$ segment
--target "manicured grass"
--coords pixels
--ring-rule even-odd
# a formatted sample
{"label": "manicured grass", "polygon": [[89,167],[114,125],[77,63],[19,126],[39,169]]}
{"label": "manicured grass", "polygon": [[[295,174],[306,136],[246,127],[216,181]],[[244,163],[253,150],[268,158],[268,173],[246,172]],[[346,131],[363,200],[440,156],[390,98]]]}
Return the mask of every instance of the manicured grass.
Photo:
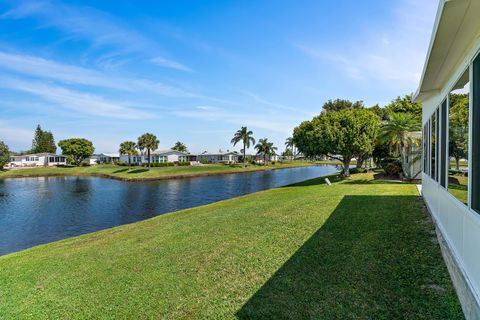
{"label": "manicured grass", "polygon": [[42,319],[50,318],[81,319],[164,319],[229,319],[462,319],[462,313],[440,253],[432,224],[414,185],[373,181],[370,174],[362,174],[330,186],[323,184],[323,178],[156,217],[145,221],[65,240],[0,257],[0,314],[3,318]]}
{"label": "manicured grass", "polygon": [[315,163],[307,161],[287,161],[287,162],[264,166],[258,165],[248,165],[244,168],[242,164],[231,165],[213,164],[198,166],[157,167],[153,168],[132,167],[130,171],[127,167],[112,165],[98,165],[86,167],[45,167],[21,169],[8,171],[0,171],[0,179],[5,178],[37,176],[72,175],[92,175],[122,179],[123,180],[149,180],[175,178],[193,176],[211,175],[218,174],[268,170],[286,168],[308,166]]}
{"label": "manicured grass", "polygon": [[468,177],[461,175],[454,175],[456,174],[450,175],[449,173],[448,191],[463,203],[467,204],[468,200]]}

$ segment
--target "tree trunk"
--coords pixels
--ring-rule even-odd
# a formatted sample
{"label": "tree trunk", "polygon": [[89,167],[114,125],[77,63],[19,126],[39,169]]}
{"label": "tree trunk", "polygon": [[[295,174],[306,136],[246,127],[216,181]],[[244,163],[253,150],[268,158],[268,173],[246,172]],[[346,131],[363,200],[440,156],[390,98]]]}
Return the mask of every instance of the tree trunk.
{"label": "tree trunk", "polygon": [[350,175],[349,169],[350,165],[351,159],[350,157],[345,157],[342,162],[343,164],[341,175],[343,177],[349,177]]}
{"label": "tree trunk", "polygon": [[457,172],[459,169],[460,171],[459,166],[459,161],[460,159],[459,158],[455,158],[455,163]]}
{"label": "tree trunk", "polygon": [[148,168],[150,168],[150,149],[147,149],[148,163]]}
{"label": "tree trunk", "polygon": [[243,157],[244,169],[246,166],[246,145],[244,141],[243,145],[244,149],[243,147]]}
{"label": "tree trunk", "polygon": [[128,155],[128,165],[130,171],[131,168],[131,155]]}
{"label": "tree trunk", "polygon": [[356,168],[362,168],[364,160],[363,157],[358,157],[357,159]]}

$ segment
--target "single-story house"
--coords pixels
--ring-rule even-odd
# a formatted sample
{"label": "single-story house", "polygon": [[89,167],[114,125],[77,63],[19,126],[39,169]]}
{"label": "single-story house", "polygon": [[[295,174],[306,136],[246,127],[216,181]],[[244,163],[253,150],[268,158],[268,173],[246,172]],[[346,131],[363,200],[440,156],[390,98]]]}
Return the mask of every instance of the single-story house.
{"label": "single-story house", "polygon": [[[173,162],[171,163],[185,162],[189,161],[188,158],[190,155],[186,153],[175,150],[158,150],[150,152],[150,163],[156,163]],[[148,163],[148,157],[146,151],[142,155],[132,156],[130,161],[133,163]],[[122,162],[128,162],[128,155],[120,155],[119,159]]]}
{"label": "single-story house", "polygon": [[235,151],[231,152],[228,151],[226,152],[210,153],[206,151],[197,156],[197,161],[205,161],[211,163],[229,163],[227,164],[237,163],[239,160],[239,153]]}
{"label": "single-story house", "polygon": [[11,155],[9,164],[6,166],[11,167],[28,167],[49,166],[66,165],[66,156],[59,155],[50,153],[35,153],[37,154],[15,155]]}
{"label": "single-story house", "polygon": [[[422,159],[423,164],[422,181],[422,194],[426,204],[437,226],[437,233],[446,264],[450,272],[466,318],[471,319],[480,319],[480,136],[480,0],[441,0],[439,6],[428,52],[419,87],[413,97],[414,101],[422,102],[423,108],[422,122],[423,126]],[[455,170],[459,162],[464,170]]]}
{"label": "single-story house", "polygon": [[103,153],[99,154],[95,154],[90,157],[89,157],[88,161],[90,165],[101,164],[110,164],[115,163],[120,161],[120,154],[118,153]]}

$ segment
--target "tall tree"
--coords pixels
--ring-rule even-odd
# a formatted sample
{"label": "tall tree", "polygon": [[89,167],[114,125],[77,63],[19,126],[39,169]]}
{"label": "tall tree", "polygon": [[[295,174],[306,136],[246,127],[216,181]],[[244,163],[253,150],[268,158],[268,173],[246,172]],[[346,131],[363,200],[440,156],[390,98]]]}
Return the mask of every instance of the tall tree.
{"label": "tall tree", "polygon": [[412,95],[406,95],[402,97],[399,96],[389,103],[384,109],[389,116],[393,114],[400,113],[406,113],[411,114],[414,119],[420,124],[422,115],[422,104],[418,102],[412,102]]}
{"label": "tall tree", "polygon": [[416,139],[412,136],[412,132],[420,130],[418,121],[415,118],[413,114],[409,113],[393,113],[389,115],[390,120],[384,124],[381,130],[380,137],[380,141],[387,143],[390,146],[394,156],[399,157],[402,151],[407,144],[412,143],[416,143]]}
{"label": "tall tree", "polygon": [[274,146],[272,142],[269,142],[267,138],[263,138],[265,139],[259,139],[258,143],[256,144],[254,148],[258,151],[257,152],[258,155],[262,155],[264,159],[264,165],[267,165],[267,161],[271,156],[276,154],[276,152],[277,148],[275,147]]}
{"label": "tall tree", "polygon": [[177,141],[173,147],[170,149],[175,150],[181,152],[187,153],[188,152],[187,148],[185,144],[179,141]]}
{"label": "tall tree", "polygon": [[50,131],[46,131],[42,130],[41,126],[39,125],[38,124],[34,134],[34,138],[32,141],[32,148],[31,152],[34,153],[44,153],[42,152],[55,153],[56,151],[56,146],[55,141],[53,135]]}
{"label": "tall tree", "polygon": [[285,142],[285,147],[288,149],[290,149],[293,156],[295,155],[295,145],[293,139],[293,137],[288,137]]}
{"label": "tall tree", "polygon": [[136,148],[136,143],[132,141],[125,141],[120,144],[119,153],[122,154],[128,155],[128,160],[129,170],[131,166],[131,157],[138,154],[138,152]]}
{"label": "tall tree", "polygon": [[468,158],[468,132],[469,110],[469,94],[450,94],[449,97],[450,104],[449,113],[449,156],[455,158],[455,166],[456,170],[460,170],[459,161],[463,158]]}
{"label": "tall tree", "polygon": [[375,104],[375,105],[367,109],[373,112],[378,116],[381,121],[385,121],[388,120],[388,111],[384,108],[381,107],[377,104]]}
{"label": "tall tree", "polygon": [[342,99],[336,99],[334,100],[329,100],[325,103],[324,104],[322,108],[323,109],[322,113],[338,112],[339,111],[353,109],[363,109],[364,105],[363,101],[357,101],[353,102],[348,100]]}
{"label": "tall tree", "polygon": [[342,162],[342,176],[349,176],[349,168],[351,160],[354,156],[366,153],[371,154],[374,148],[380,126],[380,122],[377,116],[371,111],[357,108],[321,114],[310,121],[304,122],[294,129],[294,140],[299,151],[308,156],[315,156],[326,155],[331,158]]}
{"label": "tall tree", "polygon": [[231,143],[235,146],[237,143],[242,142],[243,144],[243,158],[244,168],[246,165],[246,149],[250,147],[251,145],[255,144],[255,140],[253,137],[253,132],[248,130],[247,127],[241,127],[234,135],[233,139],[232,137]]}
{"label": "tall tree", "polygon": [[0,141],[0,170],[2,170],[5,165],[10,162],[10,152],[8,146],[2,141]]}
{"label": "tall tree", "polygon": [[72,157],[73,160],[77,166],[81,164],[81,162],[92,155],[94,151],[93,143],[87,139],[81,138],[70,138],[72,139],[67,139],[59,141],[59,145],[62,150],[62,154]]}
{"label": "tall tree", "polygon": [[144,134],[138,138],[138,145],[141,150],[145,149],[146,151],[147,149],[148,166],[150,169],[151,160],[150,156],[151,152],[152,151],[157,149],[160,142],[154,134],[148,133]]}

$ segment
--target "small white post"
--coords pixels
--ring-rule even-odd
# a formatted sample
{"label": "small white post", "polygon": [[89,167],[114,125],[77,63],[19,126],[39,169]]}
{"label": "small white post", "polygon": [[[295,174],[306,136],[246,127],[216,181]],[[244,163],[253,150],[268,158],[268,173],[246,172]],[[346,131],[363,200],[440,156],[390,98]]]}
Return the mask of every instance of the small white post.
{"label": "small white post", "polygon": [[331,186],[331,183],[329,179],[327,178],[325,178],[325,183],[326,181],[327,185]]}

